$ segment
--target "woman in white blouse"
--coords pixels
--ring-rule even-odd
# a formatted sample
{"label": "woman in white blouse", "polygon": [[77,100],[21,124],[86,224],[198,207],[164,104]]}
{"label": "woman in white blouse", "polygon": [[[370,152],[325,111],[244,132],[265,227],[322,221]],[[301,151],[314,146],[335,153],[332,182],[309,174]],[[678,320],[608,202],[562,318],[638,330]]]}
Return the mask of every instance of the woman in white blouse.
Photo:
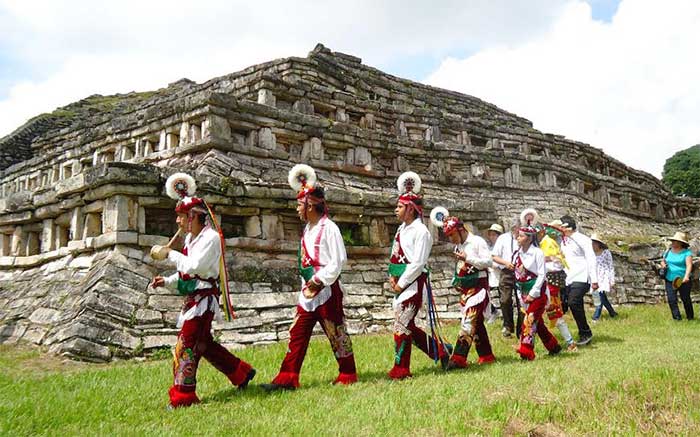
{"label": "woman in white blouse", "polygon": [[597,322],[601,315],[603,306],[606,308],[611,318],[617,317],[617,313],[608,299],[607,294],[612,291],[615,281],[615,272],[611,253],[606,244],[595,233],[591,236],[592,246],[596,256],[598,285],[598,289],[592,291],[594,297],[595,311],[592,317],[592,322]]}

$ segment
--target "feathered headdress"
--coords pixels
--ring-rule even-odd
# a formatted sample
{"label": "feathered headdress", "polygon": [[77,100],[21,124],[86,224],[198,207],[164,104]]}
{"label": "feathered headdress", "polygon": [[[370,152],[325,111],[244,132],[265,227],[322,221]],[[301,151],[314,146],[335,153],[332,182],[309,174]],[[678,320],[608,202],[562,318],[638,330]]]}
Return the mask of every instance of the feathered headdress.
{"label": "feathered headdress", "polygon": [[400,193],[401,193],[397,202],[402,203],[415,210],[419,217],[423,215],[423,207],[419,205],[415,201],[423,198],[419,194],[422,187],[422,182],[419,176],[413,172],[409,171],[401,174],[397,180],[397,187]]}
{"label": "feathered headdress", "polygon": [[230,293],[228,277],[225,261],[225,241],[223,232],[208,204],[201,198],[195,196],[197,186],[193,177],[185,173],[175,173],[166,179],[166,194],[171,198],[178,201],[175,210],[178,213],[188,214],[191,212],[198,212],[207,214],[207,217],[213,228],[219,233],[221,249],[219,277],[220,289],[223,294],[223,299],[224,312],[229,322],[235,317],[230,298]]}
{"label": "feathered headdress", "polygon": [[533,208],[529,208],[522,211],[520,215],[520,220],[521,224],[520,231],[529,234],[536,234],[538,230],[537,227],[538,227],[539,215],[537,211]]}
{"label": "feathered headdress", "polygon": [[441,206],[432,209],[430,214],[430,218],[433,225],[437,226],[442,228],[445,235],[448,236],[457,231],[460,227],[464,228],[464,223],[458,217],[449,215],[449,211],[445,208]]}
{"label": "feathered headdress", "polygon": [[288,172],[288,182],[291,188],[298,192],[297,199],[311,205],[324,204],[325,213],[327,213],[327,208],[325,208],[325,194],[323,188],[316,185],[317,177],[314,169],[306,164],[297,164]]}
{"label": "feathered headdress", "polygon": [[168,178],[166,182],[166,194],[171,198],[178,201],[175,212],[187,214],[191,211],[207,212],[202,199],[194,196],[197,188],[194,178],[186,173],[175,173]]}

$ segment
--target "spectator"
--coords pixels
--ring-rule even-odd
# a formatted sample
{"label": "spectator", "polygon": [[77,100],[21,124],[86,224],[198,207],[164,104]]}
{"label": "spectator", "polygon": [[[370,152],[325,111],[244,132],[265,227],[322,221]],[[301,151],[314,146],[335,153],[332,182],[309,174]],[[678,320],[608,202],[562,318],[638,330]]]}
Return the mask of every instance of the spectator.
{"label": "spectator", "polygon": [[674,320],[681,320],[681,316],[678,305],[678,295],[679,293],[683,304],[687,319],[691,321],[694,317],[694,312],[690,295],[691,285],[690,280],[690,276],[692,269],[692,253],[689,249],[688,239],[686,234],[682,232],[677,232],[670,238],[671,244],[670,249],[665,252],[661,263],[662,267],[666,268],[665,285],[668,303]]}
{"label": "spectator", "polygon": [[577,231],[576,221],[569,214],[561,217],[562,226],[565,234],[562,240],[561,248],[569,267],[565,269],[567,275],[566,280],[566,290],[562,297],[563,310],[570,308],[577,325],[579,336],[578,345],[587,345],[592,339],[592,332],[586,318],[586,313],[584,308],[583,297],[590,289],[597,290],[598,286],[596,260],[591,241],[589,237]]}
{"label": "spectator", "polygon": [[[496,264],[500,274],[499,287],[499,298],[503,319],[503,324],[502,335],[505,337],[511,337],[515,331],[515,327],[513,313],[513,296],[515,284],[515,279],[513,270],[507,264],[511,264],[513,253],[519,248],[516,238],[520,225],[520,219],[517,215],[511,224],[510,231],[502,234],[498,237],[491,252],[494,259],[498,258],[504,262]],[[519,300],[516,300],[518,335],[522,324],[523,315],[520,311],[519,304]]]}
{"label": "spectator", "polygon": [[598,284],[599,286],[597,290],[592,290],[593,294],[598,296],[598,299],[594,299],[596,307],[592,319],[593,322],[597,322],[601,315],[603,306],[607,310],[611,318],[617,317],[617,313],[612,306],[608,298],[606,293],[611,292],[615,282],[615,272],[611,253],[607,246],[598,235],[594,233],[591,237],[592,245],[596,258]]}

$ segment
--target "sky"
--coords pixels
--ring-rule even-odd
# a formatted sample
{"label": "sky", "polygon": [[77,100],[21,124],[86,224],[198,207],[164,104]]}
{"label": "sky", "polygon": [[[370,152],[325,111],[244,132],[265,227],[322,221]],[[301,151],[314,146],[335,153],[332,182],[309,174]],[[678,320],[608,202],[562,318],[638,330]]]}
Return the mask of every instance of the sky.
{"label": "sky", "polygon": [[700,142],[700,56],[700,2],[693,0],[443,0],[439,1],[395,0],[320,1],[234,0],[165,1],[157,0],[128,0],[116,1],[0,0],[0,137],[10,133],[29,118],[94,94],[108,94],[153,90],[185,77],[200,82],[275,58],[306,55],[319,41],[333,50],[359,56],[364,63],[395,75],[473,95],[532,121],[536,129],[591,144],[628,165],[660,177],[664,161],[674,153]]}

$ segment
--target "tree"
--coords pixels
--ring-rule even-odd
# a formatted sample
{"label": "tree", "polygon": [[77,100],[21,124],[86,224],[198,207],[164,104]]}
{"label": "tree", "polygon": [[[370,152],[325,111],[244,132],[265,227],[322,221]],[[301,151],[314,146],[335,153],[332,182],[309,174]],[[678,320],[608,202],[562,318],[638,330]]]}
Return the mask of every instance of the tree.
{"label": "tree", "polygon": [[672,191],[675,195],[685,195],[693,197],[700,197],[700,143],[675,154],[665,162],[662,176],[662,180]]}

